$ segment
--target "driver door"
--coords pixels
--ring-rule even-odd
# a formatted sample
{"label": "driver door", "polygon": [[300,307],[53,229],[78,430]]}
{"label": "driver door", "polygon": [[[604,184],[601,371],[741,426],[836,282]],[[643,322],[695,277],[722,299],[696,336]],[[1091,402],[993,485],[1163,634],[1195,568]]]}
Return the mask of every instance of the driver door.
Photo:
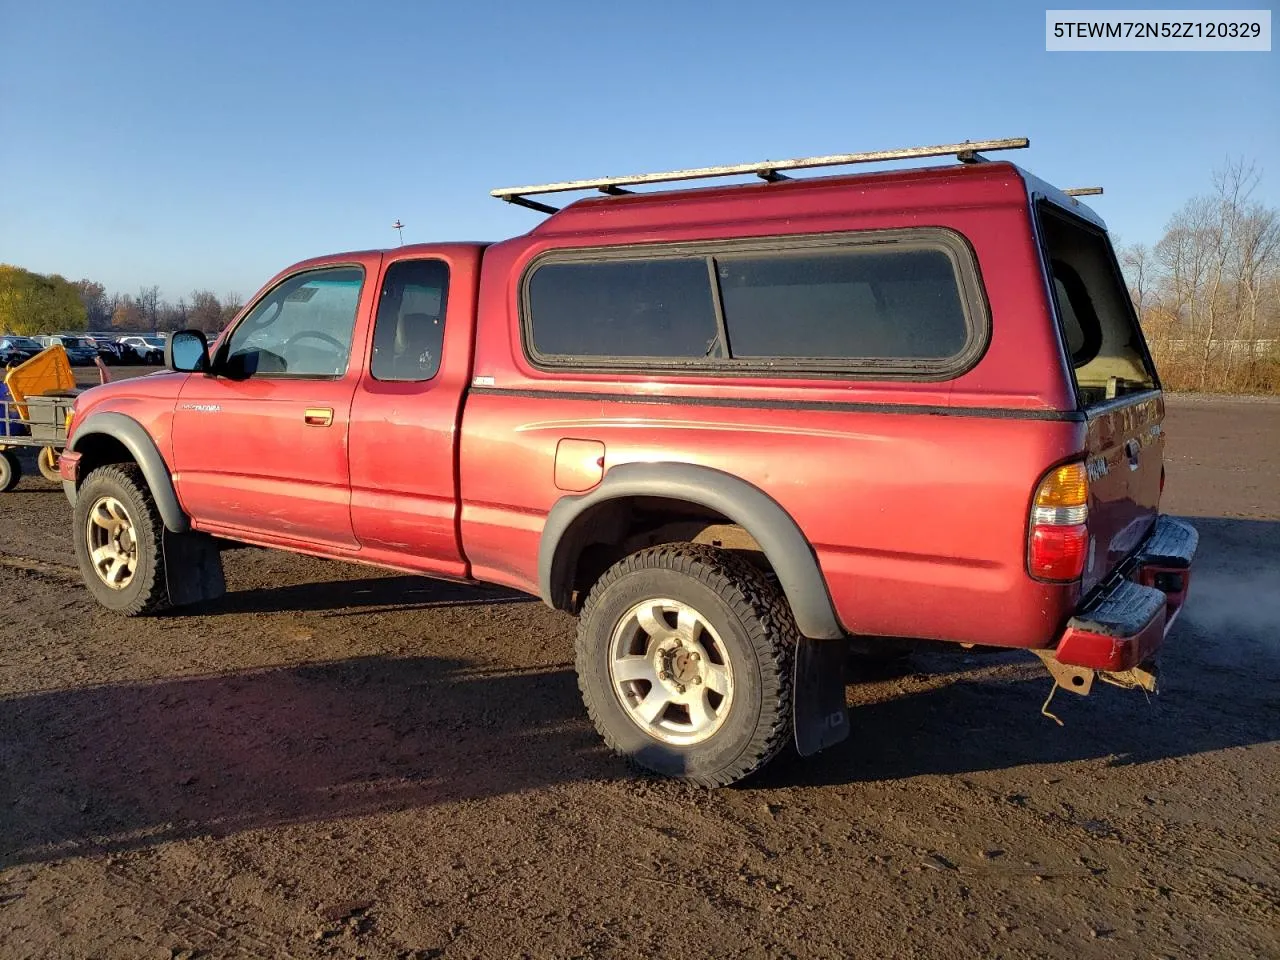
{"label": "driver door", "polygon": [[366,278],[378,276],[380,254],[354,256],[352,262],[292,273],[269,289],[214,348],[213,375],[190,374],[175,407],[172,435],[176,490],[195,527],[211,533],[279,545],[355,551],[358,547],[351,522],[348,435],[350,407],[359,378],[373,296]]}

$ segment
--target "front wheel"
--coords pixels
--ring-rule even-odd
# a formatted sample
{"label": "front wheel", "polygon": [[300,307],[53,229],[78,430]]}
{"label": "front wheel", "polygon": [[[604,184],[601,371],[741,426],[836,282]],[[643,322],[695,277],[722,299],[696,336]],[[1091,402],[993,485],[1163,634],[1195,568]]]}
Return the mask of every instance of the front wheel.
{"label": "front wheel", "polygon": [[786,745],[792,732],[791,666],[799,634],[784,597],[757,569],[720,549],[686,543],[655,546],[632,555],[611,567],[592,588],[581,613],[576,650],[578,680],[589,714],[608,746],[643,769],[707,786],[728,785],[760,769]]}
{"label": "front wheel", "polygon": [[86,477],[76,498],[73,536],[76,555],[86,587],[98,602],[109,609],[129,617],[158,611],[167,604],[162,543],[163,525],[140,469],[133,464],[101,466]]}

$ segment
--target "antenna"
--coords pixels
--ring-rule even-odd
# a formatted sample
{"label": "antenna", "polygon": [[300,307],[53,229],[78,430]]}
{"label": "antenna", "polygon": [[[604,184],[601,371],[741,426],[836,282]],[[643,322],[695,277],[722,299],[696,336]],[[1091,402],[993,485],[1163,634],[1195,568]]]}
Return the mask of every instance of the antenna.
{"label": "antenna", "polygon": [[403,223],[397,218],[392,225],[393,229],[397,230],[399,234],[399,241],[401,246],[403,246]]}

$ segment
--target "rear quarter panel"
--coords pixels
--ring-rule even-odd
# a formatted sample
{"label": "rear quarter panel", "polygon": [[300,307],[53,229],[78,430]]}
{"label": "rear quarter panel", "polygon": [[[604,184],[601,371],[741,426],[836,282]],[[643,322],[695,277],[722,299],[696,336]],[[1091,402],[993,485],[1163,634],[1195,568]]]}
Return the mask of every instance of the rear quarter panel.
{"label": "rear quarter panel", "polygon": [[1032,582],[1024,571],[1029,495],[1045,464],[1066,458],[1079,442],[1078,424],[933,415],[697,408],[694,420],[678,405],[526,397],[516,404],[506,395],[472,395],[465,417],[462,466],[464,544],[475,575],[536,593],[536,556],[544,515],[563,493],[553,486],[554,448],[562,437],[594,439],[606,444],[606,469],[625,462],[667,460],[696,463],[735,474],[763,489],[796,519],[814,547],[841,623],[851,632],[1021,646],[1046,642],[1078,598],[1075,590]]}
{"label": "rear quarter panel", "polygon": [[[533,234],[487,249],[482,277],[473,388],[465,406],[461,444],[462,540],[475,576],[536,593],[536,557],[544,517],[563,492],[554,486],[554,454],[559,439],[603,441],[606,470],[622,462],[667,460],[703,464],[741,477],[768,493],[795,518],[815,549],[839,618],[850,632],[1020,646],[1045,645],[1079,598],[1077,588],[1038,584],[1025,573],[1028,501],[1044,469],[1081,451],[1085,424],[1057,413],[1075,407],[1037,259],[1025,187],[1014,167],[1002,167],[909,184],[857,178],[857,188],[790,190],[788,185],[708,192],[665,211],[650,199],[628,216],[627,197],[584,208],[599,215],[570,221],[557,233],[555,217]],[[520,335],[519,306],[522,273],[533,257],[556,247],[887,229],[916,225],[950,227],[975,250],[992,321],[989,343],[975,367],[945,382],[635,373],[535,368],[525,357]]]}

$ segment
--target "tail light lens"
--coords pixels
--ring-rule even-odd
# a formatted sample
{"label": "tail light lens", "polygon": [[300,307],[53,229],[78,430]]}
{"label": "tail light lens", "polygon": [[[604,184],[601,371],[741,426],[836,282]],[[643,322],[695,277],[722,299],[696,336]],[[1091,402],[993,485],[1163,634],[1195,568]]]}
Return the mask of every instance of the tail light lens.
{"label": "tail light lens", "polygon": [[1031,531],[1028,546],[1028,568],[1031,575],[1039,579],[1056,582],[1070,582],[1080,578],[1084,570],[1088,544],[1088,477],[1083,463],[1074,463],[1054,468],[1038,484],[1033,500],[1030,522]]}

